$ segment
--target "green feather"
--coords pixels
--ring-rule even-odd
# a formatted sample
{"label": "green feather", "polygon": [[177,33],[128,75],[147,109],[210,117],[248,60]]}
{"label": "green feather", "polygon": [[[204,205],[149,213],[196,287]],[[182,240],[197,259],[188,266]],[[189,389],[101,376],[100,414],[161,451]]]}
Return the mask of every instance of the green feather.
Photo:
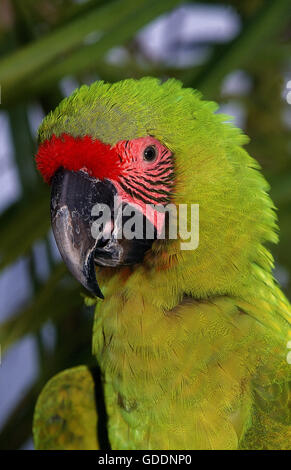
{"label": "green feather", "polygon": [[173,151],[175,162],[175,188],[173,199],[174,204],[200,204],[200,242],[196,251],[180,251],[180,240],[156,241],[143,263],[130,270],[126,268],[111,270],[100,268],[98,278],[106,298],[96,306],[93,338],[93,351],[103,372],[110,441],[113,449],[222,449],[253,448],[291,448],[290,388],[291,368],[287,361],[287,343],[291,338],[290,326],[291,320],[290,306],[273,279],[273,258],[266,246],[267,242],[277,242],[277,225],[273,204],[267,192],[269,187],[259,170],[259,165],[241,146],[249,141],[242,132],[227,122],[228,117],[217,113],[217,104],[203,100],[197,91],[183,88],[181,83],[172,79],[164,83],[150,77],[139,80],[126,80],[111,85],[101,82],[82,87],[65,100],[44,120],[39,133],[39,142],[64,132],[77,136],[89,135],[112,145],[121,140],[153,135]]}

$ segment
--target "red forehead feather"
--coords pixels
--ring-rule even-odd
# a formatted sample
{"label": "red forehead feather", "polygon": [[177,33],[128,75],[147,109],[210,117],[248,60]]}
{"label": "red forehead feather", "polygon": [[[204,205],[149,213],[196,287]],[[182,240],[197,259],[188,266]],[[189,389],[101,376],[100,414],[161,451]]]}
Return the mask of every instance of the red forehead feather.
{"label": "red forehead feather", "polygon": [[36,157],[36,161],[38,169],[46,182],[50,183],[52,177],[58,168],[62,167],[69,170],[76,171],[86,168],[89,174],[99,179],[110,178],[117,179],[121,172],[120,163],[117,151],[109,145],[98,140],[93,139],[89,136],[79,137],[75,138],[67,134],[63,134],[59,137],[52,135],[51,139],[47,140],[40,145]]}

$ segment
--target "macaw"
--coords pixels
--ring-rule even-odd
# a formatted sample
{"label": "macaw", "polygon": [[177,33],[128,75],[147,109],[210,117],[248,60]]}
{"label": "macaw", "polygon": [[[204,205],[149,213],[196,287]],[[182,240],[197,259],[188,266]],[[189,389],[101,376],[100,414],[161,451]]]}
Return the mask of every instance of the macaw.
{"label": "macaw", "polygon": [[[64,371],[51,379],[42,392],[37,402],[34,419],[34,437],[36,449],[100,449],[106,432],[112,450],[159,449],[163,450],[216,449],[291,449],[291,365],[289,360],[291,308],[272,274],[273,258],[266,244],[278,241],[276,213],[258,164],[243,147],[249,139],[230,122],[227,116],[217,113],[217,104],[202,99],[200,93],[171,78],[163,83],[157,79],[146,77],[139,80],[129,79],[112,84],[99,81],[78,89],[45,118],[39,129],[39,145],[36,161],[44,180],[51,185],[51,216],[53,232],[61,254],[70,271],[93,295],[91,301],[96,302],[92,346],[100,369],[102,386],[98,388],[94,371],[84,365]],[[183,221],[191,225],[191,211],[179,218],[185,207],[199,207],[199,239],[191,249],[182,249],[183,237],[179,228]],[[177,237],[170,237],[169,215],[164,209],[169,204],[177,209]],[[93,229],[100,206],[109,207],[109,218],[96,235]],[[116,229],[131,223],[132,209],[137,217],[131,227],[132,237],[118,236]],[[151,229],[151,237],[143,230],[141,236],[135,236],[135,228],[141,221]]]}

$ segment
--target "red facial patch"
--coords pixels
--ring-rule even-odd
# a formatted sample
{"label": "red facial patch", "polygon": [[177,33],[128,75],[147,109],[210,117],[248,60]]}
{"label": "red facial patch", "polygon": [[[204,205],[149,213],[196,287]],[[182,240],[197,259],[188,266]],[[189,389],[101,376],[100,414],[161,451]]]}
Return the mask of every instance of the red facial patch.
{"label": "red facial patch", "polygon": [[[118,183],[119,187],[123,190],[118,192],[124,192],[131,196],[136,203],[140,204],[144,203],[149,204],[164,204],[169,202],[171,190],[173,185],[173,160],[171,151],[155,138],[150,136],[146,136],[128,141],[121,141],[117,143],[115,147],[122,159],[122,171]],[[154,150],[155,157],[151,160],[147,160],[145,152],[148,149]]]}
{"label": "red facial patch", "polygon": [[38,152],[36,158],[37,167],[46,182],[50,183],[51,179],[57,170],[61,167],[73,171],[77,171],[84,169],[92,176],[100,179],[109,178],[114,180],[118,178],[121,171],[120,160],[117,151],[108,144],[105,144],[98,140],[95,140],[88,136],[80,137],[75,138],[67,134],[63,134],[59,137],[53,135],[51,139],[46,141],[39,146]]}
{"label": "red facial patch", "polygon": [[164,215],[158,214],[149,206],[159,204],[166,205],[170,200],[174,182],[174,165],[171,151],[155,138],[150,136],[141,137],[136,139],[120,141],[113,147],[89,136],[75,138],[63,133],[59,138],[54,135],[39,146],[38,153],[36,157],[37,166],[45,181],[49,183],[57,170],[62,167],[71,171],[85,170],[89,175],[101,180],[105,178],[110,179],[114,184],[122,200],[134,205],[138,205],[142,211],[157,229],[160,233],[164,223]]}

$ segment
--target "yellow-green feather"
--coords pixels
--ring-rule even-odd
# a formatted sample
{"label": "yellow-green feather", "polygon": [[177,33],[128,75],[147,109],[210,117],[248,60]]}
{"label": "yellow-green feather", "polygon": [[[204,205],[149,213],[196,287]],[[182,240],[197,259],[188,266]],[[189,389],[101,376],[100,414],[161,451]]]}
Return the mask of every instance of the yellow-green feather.
{"label": "yellow-green feather", "polygon": [[287,362],[287,343],[290,338],[290,306],[272,277],[273,258],[264,244],[277,241],[276,218],[272,202],[267,194],[268,185],[260,173],[258,165],[241,146],[248,140],[238,129],[226,122],[226,117],[215,113],[217,106],[202,99],[196,91],[185,89],[174,79],[161,84],[157,79],[147,78],[138,81],[128,80],[111,85],[97,82],[90,87],[82,87],[46,118],[40,130],[40,141],[65,132],[78,137],[87,134],[111,144],[123,139],[130,139],[150,134],[161,140],[174,154],[176,179],[173,200],[175,204],[200,204],[200,242],[196,251],[180,251],[180,240],[156,241],[142,264],[119,269],[101,268],[96,273],[106,299],[96,305],[93,339],[93,349],[103,372],[110,441],[113,449],[218,449],[290,447],[290,402],[286,399],[291,373],[291,367]]}
{"label": "yellow-green feather", "polygon": [[91,371],[85,366],[81,366],[61,372],[48,382],[38,399],[34,416],[33,431],[34,429],[34,440],[35,448],[39,450],[80,450],[84,449],[89,450],[99,449],[99,444],[97,438],[97,430],[98,418],[96,409],[95,392],[95,385]]}

